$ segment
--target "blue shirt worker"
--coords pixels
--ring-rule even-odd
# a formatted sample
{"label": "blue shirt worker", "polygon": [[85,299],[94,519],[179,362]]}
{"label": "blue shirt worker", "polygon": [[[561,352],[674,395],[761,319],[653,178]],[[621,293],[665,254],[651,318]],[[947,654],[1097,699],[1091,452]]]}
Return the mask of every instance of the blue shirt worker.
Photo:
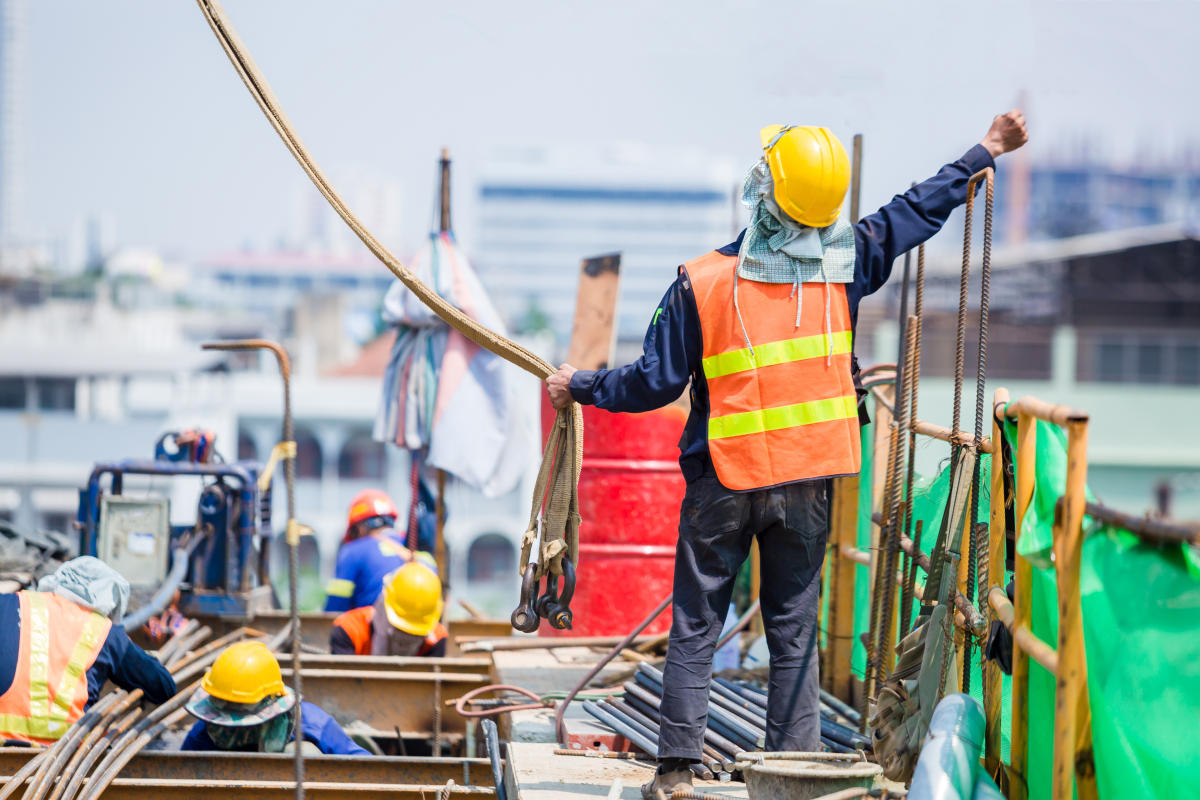
{"label": "blue shirt worker", "polygon": [[816,751],[820,743],[816,622],[819,578],[827,540],[829,478],[859,472],[859,422],[853,340],[859,302],[887,282],[895,258],[930,238],[965,199],[969,177],[1028,140],[1023,115],[1016,110],[996,117],[982,141],[933,176],[856,223],[841,213],[849,181],[849,160],[842,145],[826,127],[772,126],[761,131],[762,156],[745,177],[743,197],[752,219],[737,241],[684,264],[651,319],[641,359],[616,369],[578,370],[566,363],[546,381],[551,402],[560,409],[575,401],[617,412],[642,412],[666,405],[691,386],[691,411],[681,443],[680,466],[687,485],[681,508],[674,578],[673,620],[665,669],[657,773],[642,790],[645,797],[691,787],[689,764],[700,760],[714,647],[728,606],[734,579],[756,537],[761,551],[761,607],[770,654],[766,750]]}
{"label": "blue shirt worker", "polygon": [[[376,490],[365,490],[355,497],[350,507],[346,532],[338,554],[334,577],[327,586],[327,598],[324,611],[337,613],[373,605],[382,590],[385,577],[413,559],[413,554],[404,544],[404,538],[394,528],[398,513],[394,504],[384,492]],[[415,558],[436,571],[436,562],[428,552],[417,552]]]}
{"label": "blue shirt worker", "polygon": [[0,595],[0,739],[45,745],[55,742],[95,702],[107,680],[126,690],[141,689],[147,699],[156,704],[170,699],[177,691],[173,678],[161,663],[131,642],[124,627],[112,621],[123,617],[129,594],[129,583],[99,559],[84,556],[67,562],[39,583],[39,590]]}
{"label": "blue shirt worker", "polygon": [[[181,746],[183,751],[283,752],[295,739],[294,710],[297,704],[296,694],[284,686],[278,660],[263,643],[254,641],[237,643],[226,648],[215,661],[186,707],[198,720],[188,732]],[[365,749],[354,743],[331,716],[315,704],[300,701],[302,741],[311,744],[324,754],[370,755]]]}

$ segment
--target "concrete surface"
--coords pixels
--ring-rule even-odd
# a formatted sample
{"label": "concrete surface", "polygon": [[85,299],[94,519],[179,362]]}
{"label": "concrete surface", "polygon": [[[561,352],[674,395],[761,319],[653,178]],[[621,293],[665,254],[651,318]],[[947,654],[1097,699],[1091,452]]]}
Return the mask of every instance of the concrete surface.
{"label": "concrete surface", "polygon": [[[619,779],[623,787],[617,796],[623,800],[641,800],[640,785],[650,779],[654,771],[651,762],[574,756],[554,755],[557,745],[513,742],[508,745],[505,778],[510,800],[567,800],[571,798],[608,798],[615,782]],[[748,797],[744,783],[737,782],[725,783],[696,781],[695,787],[699,791],[720,797],[743,800]]]}

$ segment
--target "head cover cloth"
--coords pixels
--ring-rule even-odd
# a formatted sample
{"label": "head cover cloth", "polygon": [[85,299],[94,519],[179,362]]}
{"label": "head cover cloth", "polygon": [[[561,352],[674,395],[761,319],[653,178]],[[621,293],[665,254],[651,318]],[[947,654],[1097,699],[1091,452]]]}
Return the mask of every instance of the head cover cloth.
{"label": "head cover cloth", "polygon": [[100,559],[90,556],[81,556],[66,562],[53,573],[42,578],[37,585],[38,592],[50,592],[89,608],[111,619],[120,620],[125,616],[130,592],[130,585],[127,580]]}
{"label": "head cover cloth", "polygon": [[[790,128],[785,125],[774,137],[763,143],[764,156],[750,168],[744,180],[742,202],[752,213],[739,250],[734,283],[734,305],[747,347],[753,354],[753,347],[738,306],[737,280],[744,279],[768,283],[791,283],[796,301],[795,325],[799,327],[802,309],[801,283],[821,281],[826,285],[826,338],[832,340],[828,283],[851,283],[854,279],[856,252],[852,226],[841,216],[832,224],[823,228],[814,228],[800,224],[787,215],[775,201],[774,182],[765,154]],[[830,342],[826,361],[830,360],[833,346]]]}

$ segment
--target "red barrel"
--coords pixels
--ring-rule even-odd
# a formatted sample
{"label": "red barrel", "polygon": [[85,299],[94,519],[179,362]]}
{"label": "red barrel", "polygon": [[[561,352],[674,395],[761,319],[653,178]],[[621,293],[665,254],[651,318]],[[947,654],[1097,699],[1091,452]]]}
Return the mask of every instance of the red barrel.
{"label": "red barrel", "polygon": [[[672,590],[679,509],[686,487],[678,466],[678,445],[686,420],[686,411],[676,405],[640,414],[606,412],[591,406],[583,406],[584,446],[579,488],[581,523],[577,588],[571,606],[574,617],[573,630],[559,632],[543,622],[539,634],[547,636],[602,636],[627,634]],[[644,633],[666,633],[671,621],[669,608]],[[553,424],[554,412],[543,393],[543,433]]]}

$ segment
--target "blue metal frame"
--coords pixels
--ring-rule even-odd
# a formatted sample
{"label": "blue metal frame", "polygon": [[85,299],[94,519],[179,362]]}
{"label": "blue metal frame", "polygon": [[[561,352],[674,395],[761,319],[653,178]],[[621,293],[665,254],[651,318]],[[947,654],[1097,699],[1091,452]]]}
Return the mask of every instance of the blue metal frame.
{"label": "blue metal frame", "polygon": [[[238,517],[232,524],[225,518],[230,509],[228,502],[205,513],[197,508],[197,519],[211,514],[214,521],[219,521],[222,530],[215,530],[206,545],[194,553],[190,572],[192,587],[200,591],[194,599],[203,603],[219,605],[224,613],[236,613],[241,605],[236,595],[254,586],[255,565],[250,563],[253,552],[253,536],[269,539],[273,533],[264,525],[260,527],[258,517],[261,512],[257,480],[263,465],[256,461],[241,461],[229,463],[196,463],[183,461],[128,459],[122,461],[98,463],[93,468],[86,487],[80,490],[77,518],[81,554],[98,555],[98,523],[103,476],[111,475],[111,495],[121,495],[125,475],[214,477],[229,482],[238,499]],[[179,537],[193,528],[186,526],[171,526],[170,550],[174,548]],[[257,571],[260,585],[267,582],[264,560]]]}

